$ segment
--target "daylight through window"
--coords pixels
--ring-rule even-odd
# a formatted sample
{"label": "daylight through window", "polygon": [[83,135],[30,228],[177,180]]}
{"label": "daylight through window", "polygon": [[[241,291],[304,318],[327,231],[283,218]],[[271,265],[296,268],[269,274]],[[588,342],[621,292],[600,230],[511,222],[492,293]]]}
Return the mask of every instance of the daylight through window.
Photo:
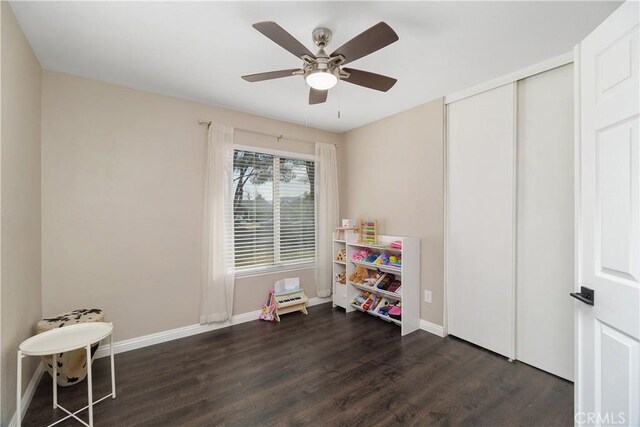
{"label": "daylight through window", "polygon": [[233,199],[235,254],[235,266],[237,272],[313,263],[315,259],[315,214],[314,191],[314,161],[243,150],[234,150]]}

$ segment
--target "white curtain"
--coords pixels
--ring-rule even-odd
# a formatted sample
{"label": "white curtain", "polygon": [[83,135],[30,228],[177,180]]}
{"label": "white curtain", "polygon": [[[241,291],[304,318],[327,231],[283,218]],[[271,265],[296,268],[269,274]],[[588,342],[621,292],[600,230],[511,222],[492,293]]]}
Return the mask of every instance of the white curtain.
{"label": "white curtain", "polygon": [[315,150],[316,157],[315,174],[316,233],[316,269],[315,276],[318,297],[327,297],[331,295],[333,280],[332,274],[333,252],[333,233],[338,223],[339,215],[339,204],[337,163],[336,148],[333,144],[316,143]]}
{"label": "white curtain", "polygon": [[204,194],[204,209],[202,247],[202,273],[200,323],[220,322],[230,319],[232,314],[234,285],[234,275],[233,196],[233,128],[213,124],[209,127]]}

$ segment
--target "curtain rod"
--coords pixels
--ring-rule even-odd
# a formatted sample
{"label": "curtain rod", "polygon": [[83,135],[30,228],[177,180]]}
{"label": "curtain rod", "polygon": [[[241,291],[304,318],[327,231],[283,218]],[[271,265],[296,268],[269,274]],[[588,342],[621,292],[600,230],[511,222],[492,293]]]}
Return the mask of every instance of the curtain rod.
{"label": "curtain rod", "polygon": [[[285,139],[290,141],[307,143],[312,144],[316,143],[313,141],[309,141],[305,140],[288,138],[283,135],[275,135],[257,131],[247,129],[239,128],[234,129],[241,131],[260,135],[275,138],[277,143],[279,143]],[[211,126],[212,122],[199,119],[198,122],[199,125],[206,125],[207,127]],[[338,147],[337,144],[332,144],[336,147]]]}

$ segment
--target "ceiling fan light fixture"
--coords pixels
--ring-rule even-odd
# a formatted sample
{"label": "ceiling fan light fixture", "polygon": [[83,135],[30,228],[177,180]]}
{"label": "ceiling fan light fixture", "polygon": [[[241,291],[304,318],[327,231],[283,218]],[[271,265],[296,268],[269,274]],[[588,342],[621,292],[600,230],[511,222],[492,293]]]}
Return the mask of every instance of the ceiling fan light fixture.
{"label": "ceiling fan light fixture", "polygon": [[337,84],[338,79],[335,74],[328,70],[315,70],[306,74],[305,79],[306,83],[312,88],[318,90],[327,90],[333,87]]}

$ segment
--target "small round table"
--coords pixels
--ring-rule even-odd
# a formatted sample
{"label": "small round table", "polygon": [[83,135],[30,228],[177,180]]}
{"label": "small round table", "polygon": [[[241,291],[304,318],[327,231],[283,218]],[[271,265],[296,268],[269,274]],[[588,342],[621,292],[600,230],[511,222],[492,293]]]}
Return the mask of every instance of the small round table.
{"label": "small round table", "polygon": [[[85,379],[87,374],[86,365],[84,360],[85,356],[84,347],[70,352],[58,354],[57,382],[59,386],[65,387],[74,385]],[[91,308],[93,309],[77,309],[46,318],[39,321],[36,326],[36,335],[46,331],[63,327],[67,327],[74,324],[104,322],[104,312],[100,309]],[[43,366],[50,376],[53,374],[53,370],[52,355],[42,356]],[[99,343],[92,344],[92,359],[94,358],[99,345]]]}
{"label": "small round table", "polygon": [[[88,427],[93,427],[93,405],[109,397],[116,398],[112,327],[112,323],[99,323],[88,323],[71,325],[41,333],[26,340],[20,345],[17,354],[17,407],[16,411],[17,425],[21,426],[22,359],[27,356],[38,356],[53,355],[53,409],[60,408],[69,415],[52,424],[56,424],[68,418],[72,417]],[[73,413],[58,404],[57,399],[57,355],[65,352],[85,348],[87,360],[87,369],[88,405]],[[112,392],[96,401],[93,401],[92,390],[91,345],[100,341],[110,336],[110,351]],[[89,415],[89,425],[75,415],[88,408]]]}

